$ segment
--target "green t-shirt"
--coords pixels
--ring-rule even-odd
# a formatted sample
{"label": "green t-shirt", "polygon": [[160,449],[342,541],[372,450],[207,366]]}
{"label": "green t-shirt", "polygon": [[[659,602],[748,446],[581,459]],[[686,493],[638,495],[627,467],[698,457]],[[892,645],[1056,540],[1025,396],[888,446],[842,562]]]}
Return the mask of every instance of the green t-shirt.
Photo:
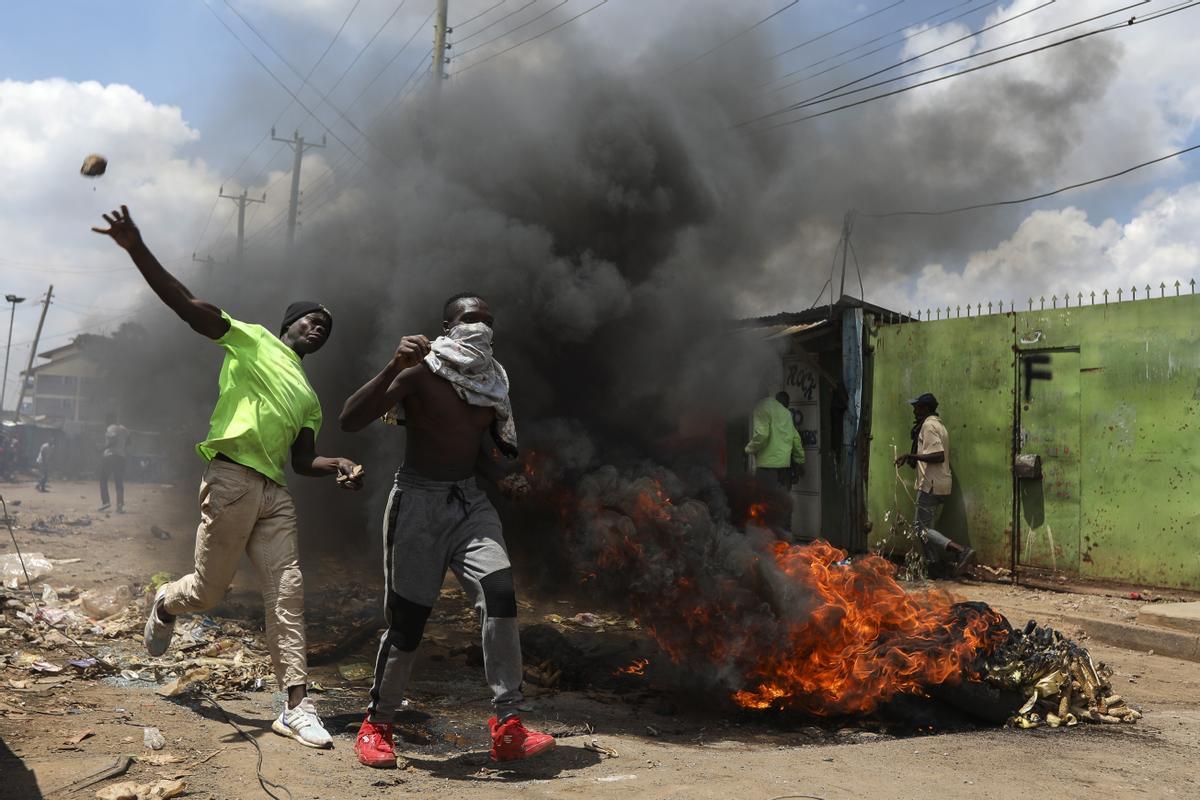
{"label": "green t-shirt", "polygon": [[205,441],[197,445],[197,451],[207,462],[220,453],[237,462],[253,469],[281,485],[286,485],[284,466],[291,447],[303,427],[318,433],[322,420],[322,411],[317,397],[302,368],[300,356],[262,326],[240,322],[223,312],[221,316],[231,324],[229,330],[215,342],[227,351],[219,378],[219,397],[210,421],[210,430]]}
{"label": "green t-shirt", "polygon": [[805,455],[802,439],[795,427],[791,411],[775,399],[768,397],[758,403],[752,414],[752,438],[745,448],[746,453],[754,455],[757,467],[782,469],[790,467],[793,461],[798,464],[805,464]]}

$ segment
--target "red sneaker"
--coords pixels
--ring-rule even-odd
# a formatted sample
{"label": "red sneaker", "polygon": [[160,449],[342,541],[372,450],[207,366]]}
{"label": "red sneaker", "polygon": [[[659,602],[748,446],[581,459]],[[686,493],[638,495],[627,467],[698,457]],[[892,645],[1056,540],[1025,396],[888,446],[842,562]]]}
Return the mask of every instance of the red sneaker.
{"label": "red sneaker", "polygon": [[493,744],[489,754],[493,761],[509,761],[529,758],[554,748],[556,743],[552,736],[525,728],[518,717],[512,716],[501,723],[493,716],[488,722]]}
{"label": "red sneaker", "polygon": [[375,724],[365,718],[357,735],[354,749],[360,763],[370,767],[381,768],[393,768],[397,766],[396,756],[392,740],[393,726],[389,724]]}

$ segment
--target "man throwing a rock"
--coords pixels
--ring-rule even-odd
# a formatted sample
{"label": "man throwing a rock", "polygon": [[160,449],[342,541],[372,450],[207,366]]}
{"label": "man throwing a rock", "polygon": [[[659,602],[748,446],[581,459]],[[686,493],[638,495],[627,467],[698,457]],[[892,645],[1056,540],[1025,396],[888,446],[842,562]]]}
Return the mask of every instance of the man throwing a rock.
{"label": "man throwing a rock", "polygon": [[302,368],[302,358],[319,350],[328,340],[333,322],[331,313],[318,303],[303,301],[288,306],[277,335],[263,327],[234,320],[218,307],[196,298],[183,284],[165,270],[145,244],[126,207],[103,216],[109,227],[92,229],[111,238],[127,252],[153,292],[195,331],[214,341],[226,351],[219,379],[219,397],[212,415],[208,437],[196,449],[208,465],[199,491],[201,519],[196,535],[194,572],[159,589],[145,625],[144,642],[149,655],[161,656],[169,647],[177,614],[205,611],[220,602],[234,577],[241,554],[247,553],[261,580],[266,617],[266,637],[279,687],[287,690],[287,703],[271,729],[308,747],[329,748],[333,743],[308,696],[302,577],[299,566],[297,524],[294,503],[286,488],[284,467],[289,451],[294,472],[311,477],[340,476],[339,483],[351,489],[360,488],[361,468],[349,459],[317,456],[314,443],[322,420],[321,406]]}
{"label": "man throwing a rock", "polygon": [[419,642],[449,565],[480,614],[486,680],[491,687],[496,714],[489,721],[492,760],[505,761],[531,757],[555,746],[553,737],[524,728],[518,716],[523,671],[512,572],[497,512],[475,479],[476,472],[494,480],[508,496],[522,494],[523,475],[504,475],[484,434],[490,430],[495,447],[511,458],[517,453],[507,374],[491,353],[494,319],[486,301],[472,293],[452,297],[444,306],[444,334],[431,343],[425,336],[405,336],[385,368],[347,400],[340,417],[343,431],[359,431],[401,403],[407,428],[405,462],[396,474],[383,525],[387,630],[381,642],[367,714],[354,745],[360,762],[371,767],[395,767],[396,757],[392,742],[392,725],[402,704]]}

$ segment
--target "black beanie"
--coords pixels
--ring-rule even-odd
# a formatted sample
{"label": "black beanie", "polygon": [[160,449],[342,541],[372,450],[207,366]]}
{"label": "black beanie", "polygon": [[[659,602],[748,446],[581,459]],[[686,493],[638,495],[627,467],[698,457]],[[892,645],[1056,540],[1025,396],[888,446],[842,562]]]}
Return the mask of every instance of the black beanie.
{"label": "black beanie", "polygon": [[323,304],[312,301],[297,301],[288,306],[281,326],[280,333],[284,332],[297,320],[309,314],[316,312],[323,312],[329,319],[328,333],[332,333],[333,315]]}

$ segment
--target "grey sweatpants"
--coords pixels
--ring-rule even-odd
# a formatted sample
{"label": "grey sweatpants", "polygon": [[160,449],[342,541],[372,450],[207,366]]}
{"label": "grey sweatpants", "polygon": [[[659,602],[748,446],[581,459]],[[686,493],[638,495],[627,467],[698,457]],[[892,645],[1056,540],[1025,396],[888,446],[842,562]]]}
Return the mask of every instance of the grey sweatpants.
{"label": "grey sweatpants", "polygon": [[936,495],[930,492],[920,491],[917,500],[915,528],[923,543],[927,563],[934,563],[942,560],[948,550],[950,540],[945,536],[931,527],[938,512],[948,499],[947,495]]}
{"label": "grey sweatpants", "polygon": [[424,627],[441,587],[447,567],[452,570],[480,614],[485,677],[493,693],[493,703],[500,720],[515,714],[523,699],[521,688],[523,669],[511,568],[497,511],[473,479],[454,482],[432,481],[402,467],[397,473],[384,518],[385,615],[388,626],[380,644],[368,709],[370,721],[380,723],[393,722],[402,703]]}

